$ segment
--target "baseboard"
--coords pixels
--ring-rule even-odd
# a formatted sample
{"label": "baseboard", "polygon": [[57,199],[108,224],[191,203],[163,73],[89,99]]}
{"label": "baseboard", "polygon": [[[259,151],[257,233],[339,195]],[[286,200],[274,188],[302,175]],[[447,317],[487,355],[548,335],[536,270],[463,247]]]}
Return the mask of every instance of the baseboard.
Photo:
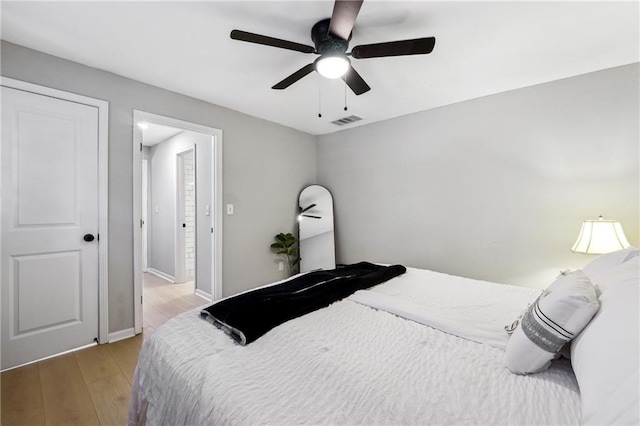
{"label": "baseboard", "polygon": [[199,289],[196,289],[195,292],[196,295],[210,302],[212,301],[212,295]]}
{"label": "baseboard", "polygon": [[153,274],[168,281],[172,283],[176,283],[175,277],[169,275],[153,268],[148,268],[148,272]]}
{"label": "baseboard", "polygon": [[130,328],[110,333],[109,334],[109,343],[113,343],[122,340],[135,336],[134,328]]}

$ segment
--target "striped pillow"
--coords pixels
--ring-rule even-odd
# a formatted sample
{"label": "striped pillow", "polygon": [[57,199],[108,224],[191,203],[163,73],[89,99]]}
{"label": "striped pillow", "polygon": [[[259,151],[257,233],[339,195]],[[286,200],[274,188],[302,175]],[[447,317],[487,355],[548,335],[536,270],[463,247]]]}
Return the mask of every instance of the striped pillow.
{"label": "striped pillow", "polygon": [[584,272],[577,270],[575,271],[562,273],[527,309],[511,335],[506,350],[506,364],[510,371],[517,374],[527,374],[546,370],[564,345],[569,342],[581,332],[598,310],[599,304],[594,286]]}

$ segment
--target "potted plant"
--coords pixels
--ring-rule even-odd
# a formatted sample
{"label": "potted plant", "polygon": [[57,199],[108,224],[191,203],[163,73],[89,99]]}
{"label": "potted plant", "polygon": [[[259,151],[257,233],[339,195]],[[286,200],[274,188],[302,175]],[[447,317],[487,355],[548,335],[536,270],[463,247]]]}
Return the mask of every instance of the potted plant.
{"label": "potted plant", "polygon": [[276,242],[271,245],[271,249],[275,251],[279,255],[283,256],[286,260],[287,269],[289,276],[293,275],[296,266],[300,263],[299,250],[299,240],[291,233],[283,234],[285,233],[280,233],[275,236]]}

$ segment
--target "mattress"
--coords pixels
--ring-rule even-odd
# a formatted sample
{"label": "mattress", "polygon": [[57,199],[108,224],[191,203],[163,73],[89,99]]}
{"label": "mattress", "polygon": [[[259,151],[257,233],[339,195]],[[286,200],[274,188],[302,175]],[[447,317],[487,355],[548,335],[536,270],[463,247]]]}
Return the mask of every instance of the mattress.
{"label": "mattress", "polygon": [[[526,424],[580,424],[580,393],[569,361],[561,358],[555,361],[549,370],[530,376],[514,375],[505,367],[504,350],[425,325],[379,308],[374,308],[349,298],[278,326],[248,346],[237,345],[230,337],[200,318],[198,309],[169,320],[146,341],[141,350],[132,388],[129,423],[166,424],[443,424],[521,425]],[[539,294],[538,290],[491,283],[409,268],[407,273],[369,290],[379,297],[408,301],[415,305],[461,318],[457,328],[473,328],[474,320],[496,326],[496,333],[516,318]]]}

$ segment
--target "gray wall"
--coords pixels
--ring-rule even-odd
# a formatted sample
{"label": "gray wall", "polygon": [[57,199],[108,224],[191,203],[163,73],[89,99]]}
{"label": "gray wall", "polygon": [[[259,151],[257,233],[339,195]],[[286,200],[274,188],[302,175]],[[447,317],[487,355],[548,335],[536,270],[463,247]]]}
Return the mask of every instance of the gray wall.
{"label": "gray wall", "polygon": [[113,332],[133,327],[132,169],[133,110],[136,109],[216,128],[223,130],[223,171],[224,203],[231,202],[236,205],[236,215],[223,217],[223,294],[228,295],[281,278],[282,273],[277,270],[277,257],[268,249],[275,233],[292,231],[296,213],[297,197],[300,190],[316,180],[316,140],[313,136],[202,101],[2,41],[0,75],[74,93],[109,101],[109,331]]}
{"label": "gray wall", "polygon": [[348,263],[363,260],[405,264],[470,277],[533,287],[546,287],[561,269],[581,267],[593,257],[570,252],[584,219],[596,219],[601,212],[607,218],[620,220],[631,244],[637,246],[639,239],[639,129],[638,63],[486,97],[320,137],[318,141],[318,181],[334,194],[338,262]]}

